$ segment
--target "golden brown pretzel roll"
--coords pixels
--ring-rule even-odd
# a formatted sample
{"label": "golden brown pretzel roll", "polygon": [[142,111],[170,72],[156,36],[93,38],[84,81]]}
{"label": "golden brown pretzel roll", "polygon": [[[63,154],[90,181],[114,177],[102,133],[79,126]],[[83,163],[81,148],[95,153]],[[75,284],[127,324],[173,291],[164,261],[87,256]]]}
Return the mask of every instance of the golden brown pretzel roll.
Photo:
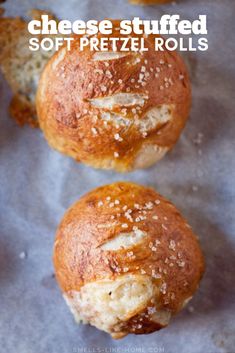
{"label": "golden brown pretzel roll", "polygon": [[[40,81],[37,97],[37,109],[40,125],[50,145],[61,152],[94,167],[124,171],[147,167],[159,160],[176,142],[184,126],[188,116],[191,100],[190,83],[184,62],[176,52],[154,51],[154,37],[150,36],[144,40],[149,50],[141,52],[92,52],[87,48],[83,51],[79,51],[79,38],[74,39],[70,52],[63,48],[50,60],[43,73]],[[120,37],[119,30],[114,29],[112,37]],[[118,51],[121,46],[121,42],[117,42]],[[118,27],[119,22],[114,22],[114,26]]]}
{"label": "golden brown pretzel roll", "polygon": [[184,307],[197,289],[204,270],[204,259],[197,239],[189,226],[174,205],[158,194],[152,189],[131,183],[118,182],[98,188],[85,195],[67,211],[57,231],[54,249],[54,262],[56,277],[61,288],[65,299],[75,317],[78,322],[88,323],[111,334],[112,338],[121,338],[129,333],[140,334],[153,332],[167,326],[171,317]]}

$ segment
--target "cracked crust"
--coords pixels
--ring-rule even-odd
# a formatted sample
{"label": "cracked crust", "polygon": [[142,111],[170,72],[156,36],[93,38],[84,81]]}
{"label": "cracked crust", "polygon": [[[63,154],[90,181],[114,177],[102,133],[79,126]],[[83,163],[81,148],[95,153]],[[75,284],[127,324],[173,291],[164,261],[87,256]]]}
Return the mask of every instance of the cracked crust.
{"label": "cracked crust", "polygon": [[[123,172],[140,167],[135,162],[144,146],[155,146],[155,158],[150,158],[151,165],[164,155],[163,150],[168,151],[174,146],[187,120],[191,102],[190,82],[184,62],[176,52],[162,51],[154,52],[154,36],[149,36],[145,40],[149,50],[145,52],[131,52],[124,56],[114,56],[110,54],[106,57],[93,52],[87,48],[83,51],[79,51],[79,37],[74,39],[70,52],[64,48],[54,55],[45,68],[41,78],[37,95],[37,110],[41,127],[50,146],[79,161],[97,168],[112,169]],[[142,162],[140,168],[149,167],[149,160],[146,164]],[[118,37],[117,29],[113,32],[113,37]],[[115,21],[114,28],[118,28],[119,22]],[[163,111],[167,116],[162,120]],[[155,118],[156,124],[152,124]]]}
{"label": "cracked crust", "polygon": [[[94,293],[95,286],[104,281],[114,281],[127,275],[136,276],[136,283],[139,283],[138,276],[146,276],[151,282],[155,292],[144,308],[140,309],[126,320],[121,320],[106,331],[116,338],[131,333],[148,333],[167,325],[163,323],[167,315],[157,318],[162,313],[174,315],[182,308],[187,300],[192,297],[198,286],[204,270],[204,259],[197,238],[185,220],[173,205],[152,189],[131,183],[118,182],[98,188],[85,195],[67,211],[57,231],[54,249],[54,262],[56,277],[61,288],[77,315],[81,314],[83,320],[87,321],[99,328],[104,329],[103,326],[84,314],[83,303],[91,302],[88,296],[83,301],[80,297],[90,283],[94,286],[90,293]],[[133,232],[143,232],[143,237],[135,242],[128,239],[125,243],[124,237],[133,237]],[[156,312],[155,322],[149,315]],[[74,296],[78,295],[80,299],[74,302]],[[89,307],[90,313],[96,309]],[[117,236],[116,244],[114,240]]]}

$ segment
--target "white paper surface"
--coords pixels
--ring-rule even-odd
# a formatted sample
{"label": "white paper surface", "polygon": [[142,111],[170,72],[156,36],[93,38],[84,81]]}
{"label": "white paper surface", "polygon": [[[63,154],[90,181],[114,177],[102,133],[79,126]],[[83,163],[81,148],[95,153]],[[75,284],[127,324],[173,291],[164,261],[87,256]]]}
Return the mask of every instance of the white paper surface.
{"label": "white paper surface", "polygon": [[[49,148],[40,131],[26,127],[21,129],[10,118],[7,111],[11,93],[2,76],[0,76],[0,170],[1,200],[0,225],[0,352],[37,353],[107,352],[226,353],[235,353],[235,275],[235,141],[235,93],[234,26],[235,4],[233,0],[179,0],[177,4],[151,7],[141,7],[128,5],[126,0],[59,0],[55,1],[16,0],[6,3],[7,15],[23,15],[31,8],[49,9],[62,19],[129,18],[136,16],[153,19],[165,13],[177,13],[186,19],[196,18],[200,14],[207,14],[209,19],[209,52],[186,54],[191,67],[193,90],[193,106],[190,119],[182,136],[175,149],[153,168],[124,175],[90,168],[79,164]],[[65,210],[84,193],[97,186],[118,180],[128,180],[155,187],[161,194],[172,200],[182,212],[199,236],[206,257],[207,269],[199,291],[186,309],[172,320],[168,328],[150,335],[136,336],[132,335],[115,342],[107,335],[90,326],[77,326],[64,302],[54,278],[51,255],[56,227]],[[202,140],[200,145],[196,144],[195,140]],[[199,133],[204,135],[197,139]]]}

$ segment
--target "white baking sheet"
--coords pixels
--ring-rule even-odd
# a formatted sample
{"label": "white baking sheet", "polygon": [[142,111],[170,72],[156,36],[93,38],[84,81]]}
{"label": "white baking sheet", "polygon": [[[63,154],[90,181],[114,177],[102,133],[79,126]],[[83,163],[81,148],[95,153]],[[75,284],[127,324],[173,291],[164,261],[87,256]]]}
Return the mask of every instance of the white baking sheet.
{"label": "white baking sheet", "polygon": [[[209,51],[204,53],[197,52],[187,55],[191,68],[193,88],[193,106],[190,120],[177,146],[157,165],[150,169],[125,175],[93,169],[79,164],[49,148],[40,131],[26,127],[21,129],[10,118],[7,111],[11,93],[2,76],[0,76],[0,169],[1,200],[0,221],[0,352],[7,353],[133,352],[202,353],[235,353],[235,276],[235,141],[235,92],[234,27],[235,4],[234,0],[178,0],[178,4],[143,8],[128,5],[126,0],[47,0],[14,0],[6,2],[7,15],[23,15],[31,8],[50,9],[60,18],[76,19],[129,18],[136,16],[154,19],[166,12],[180,14],[186,19],[193,19],[199,14],[209,14]],[[54,235],[56,227],[66,208],[88,190],[99,185],[112,182],[118,180],[129,180],[152,186],[175,203],[192,225],[199,237],[206,257],[207,269],[199,291],[186,309],[174,319],[168,328],[150,335],[138,336],[131,335],[119,341],[112,340],[108,335],[88,326],[77,326],[63,300],[54,278],[51,258]]]}

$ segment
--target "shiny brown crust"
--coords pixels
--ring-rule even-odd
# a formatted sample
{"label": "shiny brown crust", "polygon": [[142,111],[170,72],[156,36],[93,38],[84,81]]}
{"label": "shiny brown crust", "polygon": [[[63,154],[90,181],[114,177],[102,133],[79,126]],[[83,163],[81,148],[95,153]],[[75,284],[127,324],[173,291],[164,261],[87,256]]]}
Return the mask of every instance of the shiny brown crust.
{"label": "shiny brown crust", "polygon": [[[149,275],[160,289],[158,300],[159,310],[169,310],[173,315],[182,308],[184,301],[191,297],[197,289],[204,270],[204,259],[197,238],[175,206],[151,189],[133,183],[119,182],[98,188],[85,195],[67,211],[57,231],[54,249],[54,263],[57,280],[63,292],[80,291],[81,287],[88,283],[104,279],[114,279],[123,274],[144,274]],[[147,233],[144,243],[136,244],[132,249],[121,249],[117,251],[100,249],[102,245],[119,234],[125,232],[131,232],[134,226]],[[151,332],[161,328],[159,324],[155,324],[144,316],[138,315],[122,325],[124,331],[138,334]],[[141,317],[145,324],[138,329],[136,324]],[[126,210],[131,210],[132,221],[126,215]],[[143,216],[144,220],[137,220]]]}
{"label": "shiny brown crust", "polygon": [[[79,52],[79,38],[74,39],[70,52],[63,48],[53,56],[47,65],[40,80],[36,103],[40,125],[49,144],[54,148],[65,154],[94,167],[114,169],[121,171],[128,171],[133,169],[136,156],[143,145],[152,145],[171,149],[176,142],[187,120],[191,102],[191,94],[189,78],[184,62],[177,52],[159,51],[154,50],[154,36],[148,36],[145,40],[145,45],[150,49],[146,52],[128,53],[128,55],[114,60],[100,61],[94,61],[92,56],[96,53],[87,49]],[[100,114],[110,112],[123,116],[123,108],[127,109],[125,117],[133,122],[136,114],[140,120],[151,108],[165,104],[172,106],[172,120],[153,129],[145,136],[133,124],[129,127],[117,126],[111,121],[105,123]],[[133,111],[134,105],[128,108],[121,106],[115,106],[112,110],[96,107],[90,103],[91,99],[111,96],[120,93],[129,93],[143,94],[148,96],[143,107],[137,107],[138,111]],[[141,73],[147,73],[143,83],[139,81]],[[113,30],[113,37],[120,37],[118,29]],[[114,20],[114,29],[118,28],[119,22]],[[115,135],[120,136],[121,140],[115,139]],[[117,45],[120,50],[121,43]]]}

